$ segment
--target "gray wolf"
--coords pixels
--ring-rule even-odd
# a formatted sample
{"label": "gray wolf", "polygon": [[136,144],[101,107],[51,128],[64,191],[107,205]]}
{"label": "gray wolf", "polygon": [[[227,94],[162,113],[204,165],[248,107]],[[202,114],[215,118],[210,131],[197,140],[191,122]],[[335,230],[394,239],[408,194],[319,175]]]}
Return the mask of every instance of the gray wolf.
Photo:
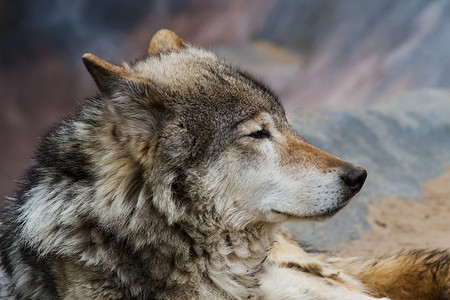
{"label": "gray wolf", "polygon": [[57,125],[43,138],[36,155],[35,165],[30,168],[17,194],[3,214],[0,243],[2,263],[10,279],[12,294],[19,299],[373,299],[383,297],[394,299],[449,299],[449,253],[444,251],[419,251],[398,253],[374,260],[343,259],[305,253],[279,226],[286,221],[323,220],[337,213],[361,189],[367,174],[365,170],[335,157],[310,145],[290,128],[280,102],[269,89],[247,74],[225,62],[212,53],[187,44],[171,31],[161,30],[153,37],[146,57],[132,64],[114,65],[91,54],[85,54],[82,59],[102,94],[91,99],[77,112]]}

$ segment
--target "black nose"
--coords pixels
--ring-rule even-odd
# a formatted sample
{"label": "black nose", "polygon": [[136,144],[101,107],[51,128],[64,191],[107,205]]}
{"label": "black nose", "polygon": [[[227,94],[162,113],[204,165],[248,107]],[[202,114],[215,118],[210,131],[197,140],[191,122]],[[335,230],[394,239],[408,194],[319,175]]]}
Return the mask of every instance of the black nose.
{"label": "black nose", "polygon": [[366,179],[367,175],[367,171],[364,169],[360,167],[352,167],[346,170],[346,171],[341,177],[347,186],[348,186],[352,193],[357,193],[362,187]]}

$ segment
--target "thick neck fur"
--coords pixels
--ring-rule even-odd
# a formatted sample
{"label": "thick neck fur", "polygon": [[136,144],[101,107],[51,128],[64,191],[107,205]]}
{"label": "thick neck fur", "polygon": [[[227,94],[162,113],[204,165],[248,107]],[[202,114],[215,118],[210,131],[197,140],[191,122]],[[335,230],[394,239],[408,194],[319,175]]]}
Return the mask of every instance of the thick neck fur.
{"label": "thick neck fur", "polygon": [[205,267],[209,278],[215,286],[218,289],[224,293],[224,298],[234,298],[238,299],[251,298],[258,298],[259,294],[258,290],[259,278],[262,264],[266,258],[270,247],[273,242],[276,226],[265,224],[257,224],[239,230],[229,225],[223,224],[219,222],[215,223],[198,223],[190,224],[186,226],[188,232],[195,242],[194,249],[202,260],[202,267]]}
{"label": "thick neck fur", "polygon": [[[258,297],[258,274],[272,242],[277,226],[260,223],[239,230],[225,223],[211,210],[191,212],[176,222],[168,221],[167,217],[154,203],[154,187],[150,185],[141,166],[122,149],[114,136],[114,125],[108,123],[101,126],[94,126],[81,122],[76,124],[73,135],[60,142],[69,147],[89,130],[92,138],[88,141],[81,141],[84,148],[78,149],[89,157],[88,168],[95,174],[86,181],[63,177],[54,185],[54,178],[43,178],[41,184],[31,188],[27,195],[34,195],[24,205],[33,207],[22,210],[22,240],[38,250],[43,256],[57,254],[61,257],[76,258],[74,263],[116,274],[116,282],[127,287],[129,296],[148,296],[161,291],[167,293],[156,298],[182,298],[187,289],[192,296],[192,290],[197,290],[199,298],[236,299]],[[26,214],[45,214],[46,218],[39,223],[25,221],[39,219]],[[128,270],[126,265],[138,265],[142,268],[140,275]],[[201,199],[190,199],[197,202]]]}
{"label": "thick neck fur", "polygon": [[[169,259],[176,258],[174,265],[183,267],[179,270],[167,269],[168,275],[176,274],[177,277],[186,276],[186,285],[190,288],[206,285],[198,285],[197,281],[209,281],[210,289],[198,291],[200,298],[230,299],[259,298],[259,273],[273,239],[276,226],[262,223],[250,225],[245,228],[236,229],[233,225],[224,223],[219,216],[215,216],[213,211],[188,212],[189,216],[177,222],[169,223],[164,215],[153,205],[151,188],[138,179],[142,175],[138,171],[127,173],[134,168],[117,158],[112,162],[118,181],[122,183],[109,191],[103,191],[108,195],[114,195],[114,203],[103,202],[103,205],[118,206],[108,215],[112,221],[106,219],[102,221],[115,227],[116,235],[124,239],[130,236],[136,237],[132,240],[134,248],[141,249],[144,253],[148,248],[160,259],[165,256]],[[127,221],[122,224],[122,228],[116,228],[118,219]],[[134,191],[126,190],[134,184],[140,185]],[[148,268],[156,268],[154,259]],[[141,220],[149,220],[144,225]],[[202,201],[199,199],[189,199],[193,201]],[[105,199],[109,197],[98,197]]]}

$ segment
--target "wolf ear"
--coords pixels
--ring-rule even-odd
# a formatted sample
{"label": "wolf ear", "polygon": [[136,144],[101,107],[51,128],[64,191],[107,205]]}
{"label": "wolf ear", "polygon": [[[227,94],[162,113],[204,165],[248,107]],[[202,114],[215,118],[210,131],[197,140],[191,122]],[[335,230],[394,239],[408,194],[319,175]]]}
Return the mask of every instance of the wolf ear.
{"label": "wolf ear", "polygon": [[148,53],[151,56],[159,54],[165,52],[169,52],[175,50],[179,50],[187,48],[187,46],[180,37],[170,30],[162,29],[157,32],[152,38],[149,46]]}
{"label": "wolf ear", "polygon": [[90,53],[85,53],[82,57],[84,63],[89,72],[95,81],[98,87],[102,93],[106,96],[110,97],[114,91],[117,86],[117,82],[123,80],[123,78],[127,76],[127,72],[124,67],[120,66],[114,65]]}

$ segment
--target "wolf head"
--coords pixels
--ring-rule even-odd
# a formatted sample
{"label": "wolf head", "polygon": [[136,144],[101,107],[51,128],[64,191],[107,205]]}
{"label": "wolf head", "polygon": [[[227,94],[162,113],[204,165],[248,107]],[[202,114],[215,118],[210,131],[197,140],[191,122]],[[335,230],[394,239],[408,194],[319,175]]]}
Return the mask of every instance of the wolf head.
{"label": "wolf head", "polygon": [[173,223],[187,215],[213,214],[223,222],[239,227],[256,222],[280,223],[289,220],[321,220],[336,213],[361,189],[366,177],[366,171],[341,160],[309,144],[291,129],[279,100],[270,90],[247,74],[225,62],[212,53],[186,44],[171,31],[161,30],[152,38],[147,57],[131,65],[116,66],[90,54],[84,54],[83,60],[107,103],[112,116],[108,133],[121,148],[123,152],[139,165],[145,181],[151,186],[154,206]]}

